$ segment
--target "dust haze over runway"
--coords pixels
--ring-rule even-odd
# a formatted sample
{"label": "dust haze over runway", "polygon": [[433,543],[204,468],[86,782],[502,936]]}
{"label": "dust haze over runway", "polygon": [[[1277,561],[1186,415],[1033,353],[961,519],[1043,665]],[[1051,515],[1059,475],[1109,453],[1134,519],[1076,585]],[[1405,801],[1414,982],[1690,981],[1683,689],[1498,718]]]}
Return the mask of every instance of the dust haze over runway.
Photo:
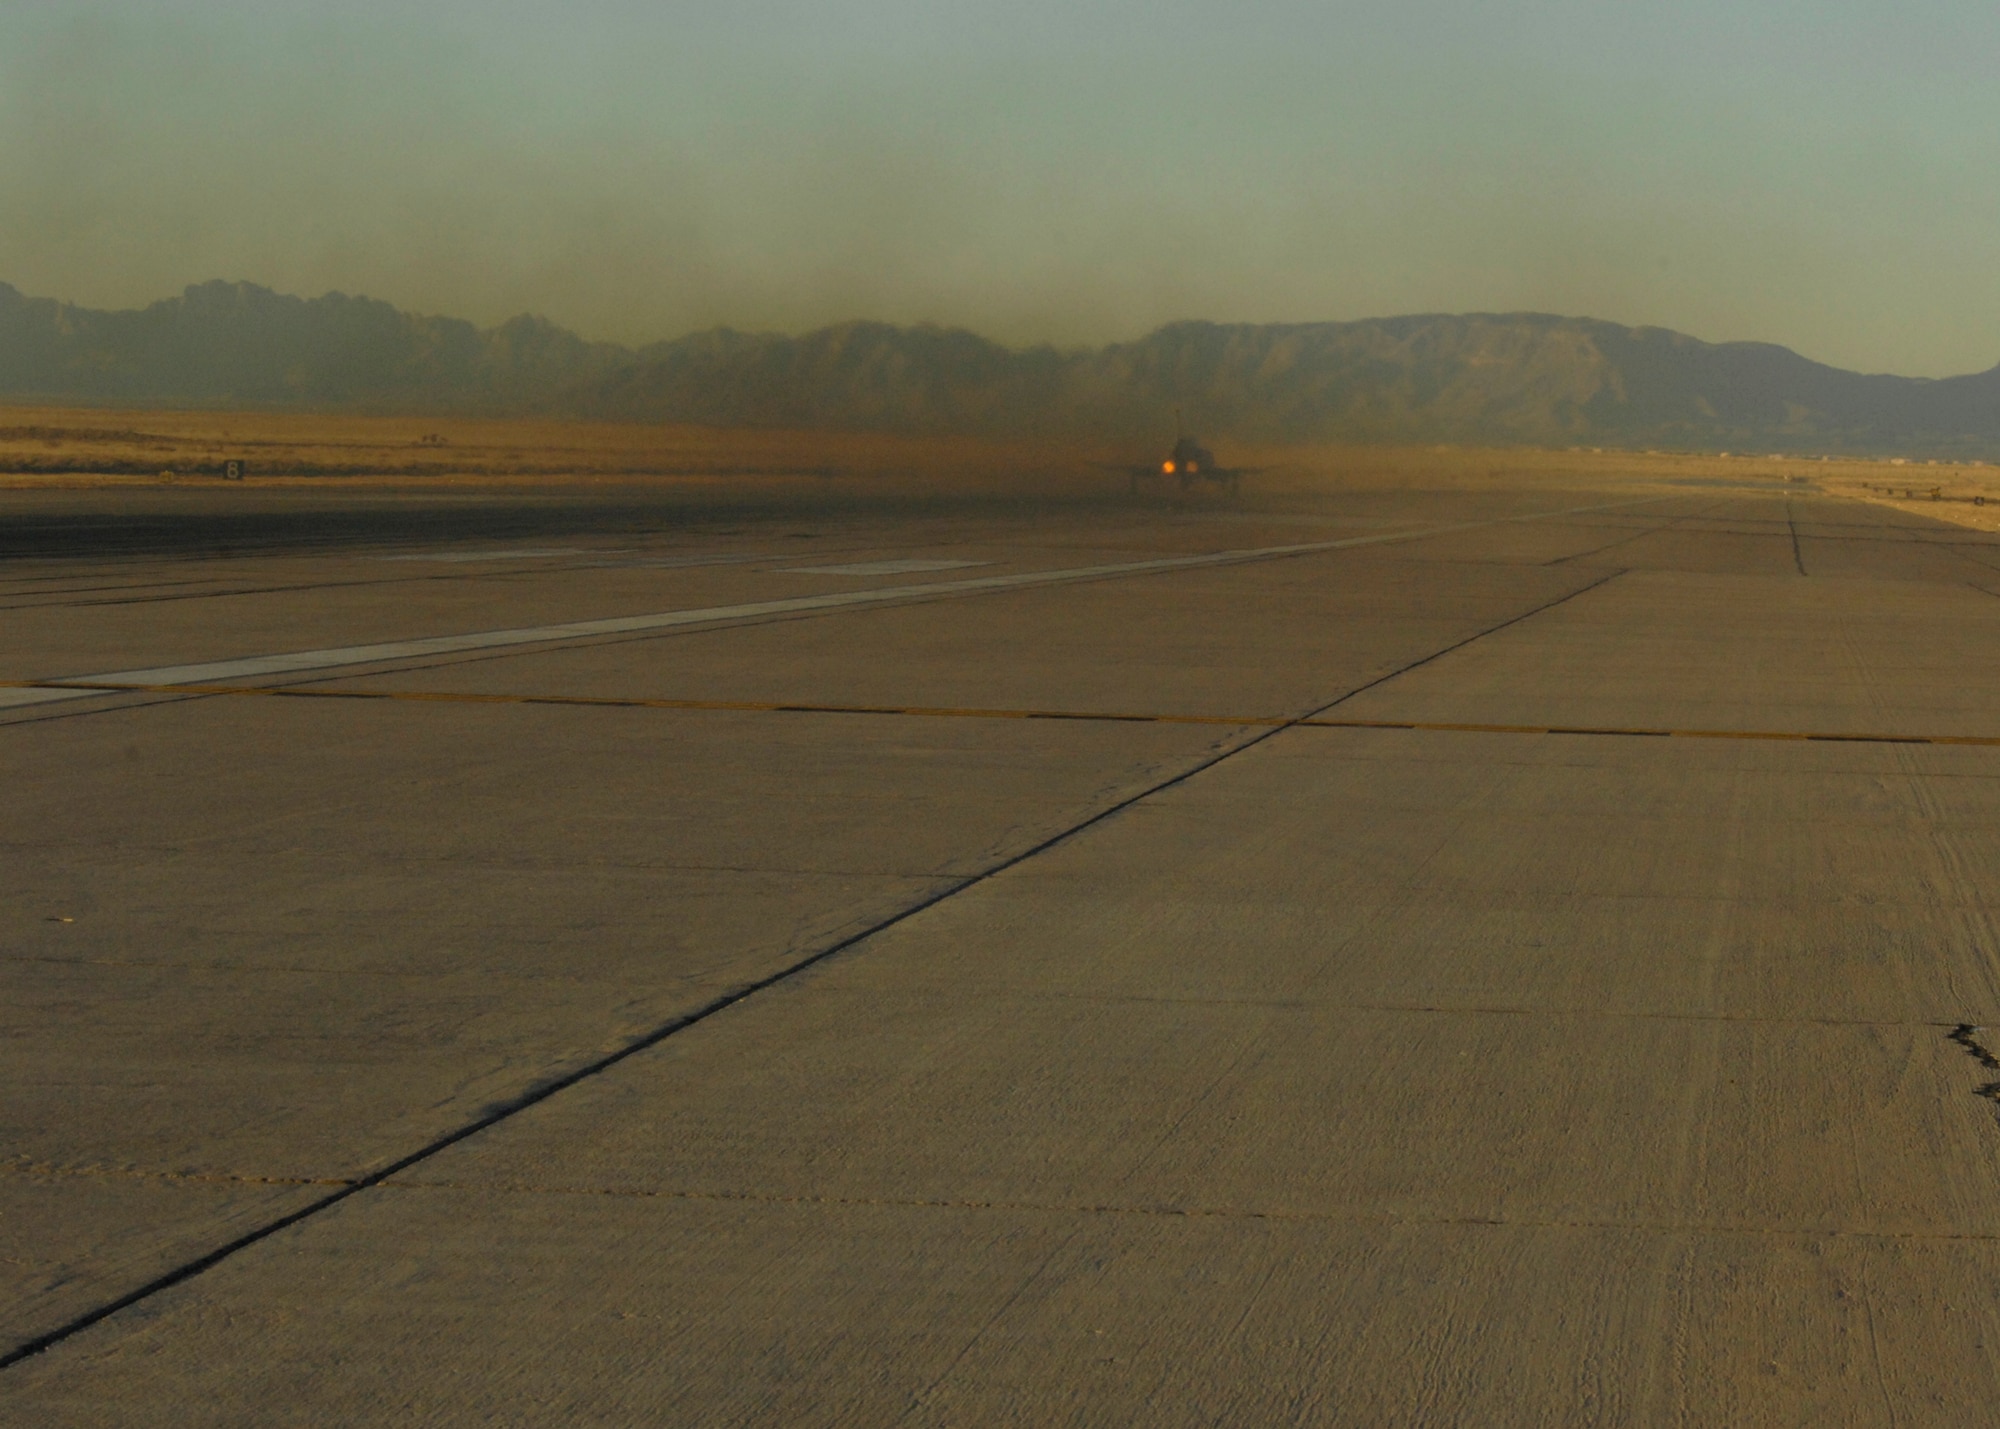
{"label": "dust haze over runway", "polygon": [[5,1065],[0,1239],[0,1418],[26,1423],[1112,1423],[1985,1422],[2000,1324],[2000,1020],[2000,538],[1889,509],[1752,485],[1605,481],[1294,492],[1227,501],[669,503],[639,487],[570,495],[0,492]]}

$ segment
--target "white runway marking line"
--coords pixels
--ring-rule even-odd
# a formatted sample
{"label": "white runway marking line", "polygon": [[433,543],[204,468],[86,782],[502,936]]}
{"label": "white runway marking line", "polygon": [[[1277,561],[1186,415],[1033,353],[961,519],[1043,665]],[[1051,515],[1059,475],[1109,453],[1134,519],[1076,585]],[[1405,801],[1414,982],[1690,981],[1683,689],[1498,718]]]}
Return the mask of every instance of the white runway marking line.
{"label": "white runway marking line", "polygon": [[[199,684],[339,668],[465,652],[641,632],[922,598],[1013,589],[1074,581],[1229,565],[1416,539],[1495,526],[1653,504],[1673,498],[1653,497],[1344,539],[1083,567],[998,575],[857,590],[712,607],[275,654],[183,665],[48,678],[65,680],[147,685]],[[39,688],[0,690],[0,710],[99,696],[105,691]]]}
{"label": "white runway marking line", "polygon": [[797,573],[854,576],[869,576],[922,573],[989,565],[994,562],[948,559],[893,559],[869,562],[784,568],[782,573]]}
{"label": "white runway marking line", "polygon": [[575,569],[677,569],[755,563],[774,560],[779,558],[767,553],[644,557],[636,555],[621,559],[588,560],[578,563]]}
{"label": "white runway marking line", "polygon": [[676,569],[774,561],[781,558],[770,553],[722,553],[648,556],[627,548],[516,548],[503,550],[445,551],[381,555],[371,558],[382,561],[452,563],[477,563],[529,559],[579,558],[570,569]]}

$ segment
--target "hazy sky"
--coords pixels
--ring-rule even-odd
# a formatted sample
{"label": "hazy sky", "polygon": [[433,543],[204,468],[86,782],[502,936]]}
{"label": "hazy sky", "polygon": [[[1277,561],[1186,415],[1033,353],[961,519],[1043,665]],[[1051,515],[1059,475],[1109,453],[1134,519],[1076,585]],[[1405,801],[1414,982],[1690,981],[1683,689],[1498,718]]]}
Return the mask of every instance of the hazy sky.
{"label": "hazy sky", "polygon": [[718,323],[793,331],[853,316],[963,324],[1007,341],[1099,342],[1184,317],[1247,320],[1345,319],[1406,312],[1535,309],[1670,326],[1710,339],[1771,339],[1840,365],[1929,375],[2000,362],[2000,7],[1991,0],[1043,0],[353,1],[0,1],[0,278],[28,292],[110,307],[144,303],[208,277],[242,278],[309,295],[335,288],[486,321],[535,310],[593,336],[644,341]]}

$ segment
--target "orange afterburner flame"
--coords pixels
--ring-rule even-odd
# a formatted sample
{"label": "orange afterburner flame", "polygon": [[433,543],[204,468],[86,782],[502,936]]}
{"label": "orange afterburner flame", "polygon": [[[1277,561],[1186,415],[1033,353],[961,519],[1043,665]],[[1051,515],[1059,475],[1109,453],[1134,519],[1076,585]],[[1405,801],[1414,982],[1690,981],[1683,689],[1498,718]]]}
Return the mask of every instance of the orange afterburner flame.
{"label": "orange afterburner flame", "polygon": [[1175,463],[1171,461],[1164,462],[1162,468],[1164,473],[1171,474],[1175,472]]}

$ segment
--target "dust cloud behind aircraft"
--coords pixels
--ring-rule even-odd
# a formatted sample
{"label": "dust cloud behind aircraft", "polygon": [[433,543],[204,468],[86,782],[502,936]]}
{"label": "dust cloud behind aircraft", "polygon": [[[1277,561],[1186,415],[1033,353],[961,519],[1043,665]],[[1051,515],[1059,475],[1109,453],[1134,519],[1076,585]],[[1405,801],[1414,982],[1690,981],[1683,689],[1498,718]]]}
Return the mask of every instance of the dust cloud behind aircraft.
{"label": "dust cloud behind aircraft", "polygon": [[418,6],[107,2],[86,7],[13,5],[0,15],[0,279],[97,308],[134,307],[213,275],[309,294],[348,291],[489,327],[529,311],[595,339],[638,345],[720,325],[797,334],[858,317],[968,328],[1009,346],[1101,346],[1189,317],[1258,324],[1438,312],[1556,312],[1788,346],[1847,369],[1939,376],[1992,366],[2000,274],[1987,257],[2000,216],[2000,91],[1989,81],[2000,13],[1975,3],[1726,5],[1368,3],[927,5],[910,0],[769,0],[719,7],[436,3]]}

